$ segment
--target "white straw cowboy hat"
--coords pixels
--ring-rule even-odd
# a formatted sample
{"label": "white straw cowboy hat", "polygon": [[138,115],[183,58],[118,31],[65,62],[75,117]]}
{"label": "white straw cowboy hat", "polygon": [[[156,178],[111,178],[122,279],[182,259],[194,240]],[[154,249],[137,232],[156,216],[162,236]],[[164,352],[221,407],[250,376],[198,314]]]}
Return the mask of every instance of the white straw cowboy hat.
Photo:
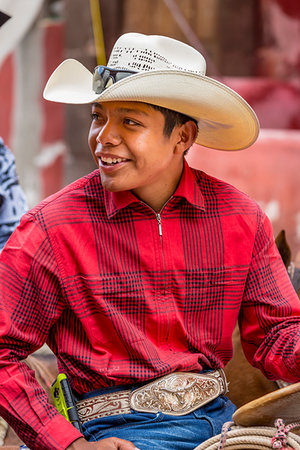
{"label": "white straw cowboy hat", "polygon": [[16,46],[21,40],[28,30],[40,11],[44,0],[0,0],[0,66],[4,59]]}
{"label": "white straw cowboy hat", "polygon": [[128,33],[121,36],[115,44],[108,62],[108,68],[101,66],[95,69],[94,75],[76,60],[70,59],[63,62],[54,72],[48,81],[44,91],[44,98],[48,100],[65,103],[80,104],[111,101],[132,101],[143,102],[160,106],[180,112],[197,120],[199,124],[199,132],[196,142],[207,147],[223,150],[238,150],[248,147],[256,140],[259,130],[259,125],[256,115],[249,105],[235,92],[223,84],[205,75],[206,65],[204,58],[198,51],[186,44],[164,36],[146,35],[135,33]]}

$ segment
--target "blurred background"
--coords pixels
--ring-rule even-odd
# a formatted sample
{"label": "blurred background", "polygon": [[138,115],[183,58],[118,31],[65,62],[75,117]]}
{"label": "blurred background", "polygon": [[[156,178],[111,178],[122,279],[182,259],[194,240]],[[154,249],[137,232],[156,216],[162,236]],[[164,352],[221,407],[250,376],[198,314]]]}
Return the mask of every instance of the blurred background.
{"label": "blurred background", "polygon": [[31,207],[47,196],[95,168],[87,143],[87,138],[90,121],[90,107],[50,103],[42,100],[42,91],[49,76],[61,61],[69,57],[77,59],[91,70],[108,57],[115,40],[123,33],[132,31],[150,34],[163,34],[190,44],[202,52],[207,60],[207,75],[220,80],[240,93],[254,109],[261,123],[261,132],[258,140],[251,148],[238,152],[225,152],[194,146],[187,156],[189,164],[231,183],[251,196],[259,203],[272,221],[275,236],[281,229],[285,229],[293,255],[300,249],[300,6],[299,0],[39,0],[39,7],[25,14],[28,24],[9,50],[1,53],[2,43],[0,39],[0,134],[15,156],[20,181]]}

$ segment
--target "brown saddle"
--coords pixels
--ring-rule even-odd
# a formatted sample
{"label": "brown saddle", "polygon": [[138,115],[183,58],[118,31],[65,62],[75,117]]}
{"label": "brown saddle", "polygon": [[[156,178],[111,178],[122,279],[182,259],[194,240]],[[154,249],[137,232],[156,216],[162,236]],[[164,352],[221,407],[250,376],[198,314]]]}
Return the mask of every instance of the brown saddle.
{"label": "brown saddle", "polygon": [[233,420],[235,424],[246,427],[263,426],[274,426],[274,423],[277,418],[281,418],[287,426],[288,424],[300,422],[300,382],[287,386],[267,394],[244,405],[237,409],[233,416]]}

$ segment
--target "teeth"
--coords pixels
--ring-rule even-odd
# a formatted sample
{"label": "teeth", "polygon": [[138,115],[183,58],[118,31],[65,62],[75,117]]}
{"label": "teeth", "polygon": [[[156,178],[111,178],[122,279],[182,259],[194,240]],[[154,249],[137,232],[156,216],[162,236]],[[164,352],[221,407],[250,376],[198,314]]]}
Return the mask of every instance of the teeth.
{"label": "teeth", "polygon": [[127,160],[124,158],[114,158],[101,156],[101,161],[107,164],[114,164],[119,163]]}

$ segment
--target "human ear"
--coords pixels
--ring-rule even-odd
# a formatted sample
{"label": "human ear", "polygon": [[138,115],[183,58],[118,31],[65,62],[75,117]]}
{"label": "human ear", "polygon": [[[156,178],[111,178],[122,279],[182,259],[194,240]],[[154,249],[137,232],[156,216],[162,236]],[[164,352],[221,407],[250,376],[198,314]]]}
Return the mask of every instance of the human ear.
{"label": "human ear", "polygon": [[198,133],[198,129],[196,123],[191,120],[186,122],[178,128],[177,133],[178,131],[177,136],[178,136],[176,144],[176,149],[175,147],[176,152],[183,153],[192,146],[196,139]]}

